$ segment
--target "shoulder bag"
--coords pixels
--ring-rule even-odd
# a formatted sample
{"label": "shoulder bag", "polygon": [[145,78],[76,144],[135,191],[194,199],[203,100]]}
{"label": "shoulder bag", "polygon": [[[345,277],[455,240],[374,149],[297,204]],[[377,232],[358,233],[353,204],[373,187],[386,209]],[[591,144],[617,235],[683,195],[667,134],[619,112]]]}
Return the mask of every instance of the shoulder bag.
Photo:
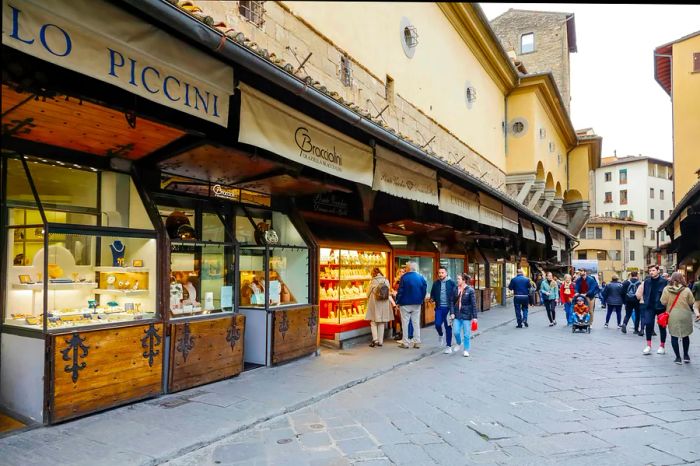
{"label": "shoulder bag", "polygon": [[676,296],[676,297],[672,305],[669,309],[669,311],[664,311],[663,313],[659,314],[657,318],[659,326],[663,328],[667,327],[670,314],[677,302],[679,298],[681,293],[679,292]]}

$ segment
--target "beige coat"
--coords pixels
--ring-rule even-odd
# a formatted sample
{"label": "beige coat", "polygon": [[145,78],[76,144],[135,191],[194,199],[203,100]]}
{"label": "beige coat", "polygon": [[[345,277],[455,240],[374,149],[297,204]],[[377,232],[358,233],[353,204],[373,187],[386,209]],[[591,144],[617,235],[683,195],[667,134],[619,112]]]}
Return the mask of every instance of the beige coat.
{"label": "beige coat", "polygon": [[390,294],[389,299],[382,301],[375,300],[375,290],[379,288],[382,284],[386,284],[391,292],[391,283],[386,278],[381,275],[377,275],[372,280],[369,287],[367,309],[365,320],[377,322],[388,322],[394,319],[392,308],[393,304],[393,300]]}
{"label": "beige coat", "polygon": [[[671,286],[665,286],[660,300],[662,304],[666,306],[666,311],[670,311],[668,326],[668,330],[671,336],[682,338],[690,335],[693,331],[693,305],[695,300],[691,291],[686,287],[681,285]],[[672,310],[670,310],[676,298],[678,295],[678,299]]]}

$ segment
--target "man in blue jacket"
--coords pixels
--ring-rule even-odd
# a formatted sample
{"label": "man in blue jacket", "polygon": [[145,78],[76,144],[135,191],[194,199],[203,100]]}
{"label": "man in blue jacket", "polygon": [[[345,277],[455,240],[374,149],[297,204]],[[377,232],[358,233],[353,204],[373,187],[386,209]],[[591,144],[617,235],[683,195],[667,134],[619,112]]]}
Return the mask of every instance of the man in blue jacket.
{"label": "man in blue jacket", "polygon": [[[452,351],[451,345],[452,339],[452,328],[447,322],[447,318],[451,311],[455,301],[457,293],[457,288],[456,284],[448,275],[447,269],[441,266],[438,270],[438,279],[433,284],[431,290],[431,300],[435,305],[435,326],[440,338],[440,346],[446,346],[444,353],[449,355]],[[445,329],[443,334],[443,325]]]}
{"label": "man in blue jacket", "polygon": [[516,277],[512,278],[508,286],[508,288],[514,292],[514,305],[517,324],[516,328],[522,328],[523,324],[528,328],[527,317],[528,319],[529,292],[531,284],[531,280],[527,277],[524,276],[522,269],[518,269]]}
{"label": "man in blue jacket", "polygon": [[590,324],[592,325],[594,316],[595,302],[595,297],[599,294],[600,290],[598,283],[593,277],[587,275],[586,269],[581,269],[579,278],[575,284],[575,289],[576,293],[585,295],[589,301]]}
{"label": "man in blue jacket", "polygon": [[427,282],[421,275],[417,273],[417,263],[413,261],[409,263],[409,271],[404,274],[401,278],[399,284],[396,301],[400,308],[402,324],[402,329],[407,329],[411,321],[414,331],[413,339],[409,340],[408,331],[403,332],[403,339],[399,346],[403,348],[409,348],[412,342],[414,348],[420,348],[420,317],[422,305],[426,297],[427,287]]}

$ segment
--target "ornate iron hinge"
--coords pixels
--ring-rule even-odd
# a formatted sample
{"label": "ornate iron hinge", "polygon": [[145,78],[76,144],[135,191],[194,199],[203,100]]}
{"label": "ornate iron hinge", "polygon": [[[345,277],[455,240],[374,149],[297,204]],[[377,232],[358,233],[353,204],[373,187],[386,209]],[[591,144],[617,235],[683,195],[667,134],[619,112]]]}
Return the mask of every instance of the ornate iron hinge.
{"label": "ornate iron hinge", "polygon": [[115,156],[122,157],[126,157],[129,153],[135,149],[135,145],[132,143],[121,145],[116,145],[115,148],[111,148],[106,151],[106,156],[111,157]]}
{"label": "ornate iron hinge", "polygon": [[159,350],[154,350],[154,346],[159,346],[161,343],[161,337],[156,329],[155,324],[151,323],[148,329],[144,330],[145,336],[141,340],[141,344],[142,348],[146,349],[147,347],[148,351],[143,351],[143,357],[149,359],[149,366],[152,367],[153,365],[154,357],[159,354]]}
{"label": "ornate iron hinge", "polygon": [[226,341],[228,341],[233,352],[236,344],[240,338],[240,333],[241,333],[236,324],[236,316],[234,315],[232,319],[231,327],[227,331]]}
{"label": "ornate iron hinge", "polygon": [[194,344],[194,337],[190,335],[190,328],[189,323],[184,323],[184,331],[183,335],[178,338],[177,343],[176,350],[182,354],[185,362],[189,353],[193,348]]}
{"label": "ornate iron hinge", "polygon": [[286,311],[282,311],[282,316],[279,327],[279,330],[282,335],[284,341],[284,339],[286,334],[289,329],[289,325],[288,314]]}
{"label": "ornate iron hinge", "polygon": [[315,335],[317,327],[318,321],[318,317],[316,312],[314,308],[312,307],[310,311],[310,314],[308,320],[308,325],[310,332],[311,335]]}
{"label": "ornate iron hinge", "polygon": [[83,362],[79,364],[78,360],[79,356],[79,350],[82,350],[81,358],[85,358],[88,354],[89,347],[84,345],[83,343],[86,339],[81,338],[78,333],[73,333],[70,339],[65,340],[69,346],[65,349],[61,351],[64,361],[71,361],[71,356],[68,354],[72,351],[72,359],[73,365],[71,366],[66,365],[63,371],[72,373],[72,379],[73,383],[77,383],[79,371],[85,368],[87,364]]}
{"label": "ornate iron hinge", "polygon": [[18,119],[11,120],[11,124],[6,123],[2,125],[2,134],[8,136],[13,136],[16,134],[28,134],[31,132],[31,128],[35,128],[36,126],[33,122],[35,118],[29,117],[22,120],[16,120]]}

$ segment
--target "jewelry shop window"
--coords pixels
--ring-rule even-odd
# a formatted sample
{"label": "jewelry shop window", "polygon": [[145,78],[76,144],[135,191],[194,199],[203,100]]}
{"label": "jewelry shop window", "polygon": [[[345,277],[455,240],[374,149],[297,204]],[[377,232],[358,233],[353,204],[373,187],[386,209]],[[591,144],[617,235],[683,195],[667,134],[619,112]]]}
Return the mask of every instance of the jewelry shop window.
{"label": "jewelry shop window", "polygon": [[[157,318],[155,268],[157,259],[155,232],[129,175],[30,157],[11,156],[6,162],[7,210],[8,215],[6,281],[4,324],[9,326],[49,330]],[[31,189],[32,183],[36,190],[36,197]]]}

